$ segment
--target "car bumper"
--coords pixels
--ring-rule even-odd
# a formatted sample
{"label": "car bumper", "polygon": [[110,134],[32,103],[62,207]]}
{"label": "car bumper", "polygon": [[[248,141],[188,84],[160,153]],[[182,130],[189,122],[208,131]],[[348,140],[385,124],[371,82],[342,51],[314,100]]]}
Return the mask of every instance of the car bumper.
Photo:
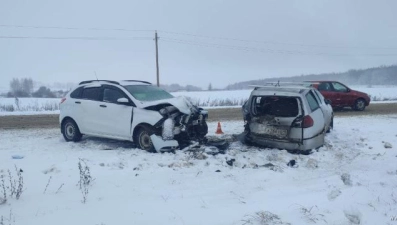
{"label": "car bumper", "polygon": [[253,137],[249,135],[246,135],[246,141],[261,146],[271,148],[275,148],[289,150],[295,150],[304,151],[318,148],[324,145],[324,133],[313,138],[304,140],[303,142],[299,143],[280,140],[269,139],[263,138]]}
{"label": "car bumper", "polygon": [[172,151],[178,148],[179,146],[178,142],[175,140],[163,140],[161,137],[154,134],[150,136],[155,149],[158,152],[163,152]]}

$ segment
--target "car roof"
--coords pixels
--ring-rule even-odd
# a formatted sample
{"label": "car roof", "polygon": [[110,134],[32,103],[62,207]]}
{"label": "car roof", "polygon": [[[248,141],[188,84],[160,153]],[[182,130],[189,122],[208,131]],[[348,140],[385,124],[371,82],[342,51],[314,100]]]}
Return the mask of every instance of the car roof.
{"label": "car roof", "polygon": [[100,84],[106,84],[123,85],[152,85],[150,82],[138,80],[124,80],[120,81],[106,80],[86,80],[88,81],[83,81],[78,84],[81,85],[88,84],[94,86]]}
{"label": "car roof", "polygon": [[276,87],[272,86],[266,87],[258,86],[252,91],[251,95],[273,95],[287,96],[296,97],[301,96],[308,91],[314,88],[311,87],[297,86],[284,86]]}
{"label": "car roof", "polygon": [[339,81],[329,80],[312,80],[308,81],[304,81],[307,82],[317,83],[324,82],[337,82]]}

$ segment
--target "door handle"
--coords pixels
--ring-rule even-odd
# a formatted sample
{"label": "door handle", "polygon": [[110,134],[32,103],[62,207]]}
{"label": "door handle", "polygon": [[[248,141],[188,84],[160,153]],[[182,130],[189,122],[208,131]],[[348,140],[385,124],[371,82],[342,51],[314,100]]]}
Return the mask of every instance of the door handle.
{"label": "door handle", "polygon": [[105,105],[100,105],[100,107],[104,108],[108,107]]}
{"label": "door handle", "polygon": [[79,101],[75,101],[76,104],[81,104],[81,102]]}

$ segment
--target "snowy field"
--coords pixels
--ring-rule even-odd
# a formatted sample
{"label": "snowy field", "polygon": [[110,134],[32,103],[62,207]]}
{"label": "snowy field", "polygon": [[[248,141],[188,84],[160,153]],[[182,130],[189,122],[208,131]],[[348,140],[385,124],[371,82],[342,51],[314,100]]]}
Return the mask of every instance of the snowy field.
{"label": "snowy field", "polygon": [[[208,108],[235,107],[241,106],[248,98],[252,90],[236,90],[232,91],[212,91],[190,92],[177,92],[171,93],[175,96],[186,96],[195,104],[201,107]],[[17,104],[14,98],[0,98],[0,115],[17,115],[55,113],[59,113],[59,105],[60,99],[55,98],[19,98],[19,103]],[[397,101],[397,86],[376,86],[371,88],[363,86],[352,86],[352,89],[358,90],[369,94],[373,102],[392,101]]]}
{"label": "snowy field", "polygon": [[[171,93],[175,96],[185,96],[190,98],[194,104],[204,107],[234,106],[241,106],[248,98],[252,90],[235,90],[231,91],[216,91],[208,92],[210,91],[194,92],[179,92]],[[366,93],[370,95],[372,101],[393,101],[397,100],[397,86],[375,86],[370,88],[363,86],[351,86],[352,89],[360,91]]]}
{"label": "snowy field", "polygon": [[[58,129],[10,130],[0,130],[0,173],[4,180],[5,186],[9,186],[9,169],[17,187],[19,182],[14,167],[22,169],[23,185],[20,198],[6,196],[8,201],[0,206],[0,217],[3,216],[4,224],[55,225],[86,224],[99,225],[144,224],[237,225],[316,224],[339,225],[362,224],[397,224],[392,218],[397,217],[397,130],[390,124],[397,124],[397,115],[389,116],[342,118],[335,118],[335,129],[326,138],[326,145],[310,155],[295,155],[275,149],[261,149],[254,147],[247,147],[238,142],[233,142],[228,153],[214,156],[204,154],[195,157],[184,152],[153,154],[134,148],[131,143],[95,138],[85,138],[79,143],[65,143]],[[242,122],[225,122],[221,126],[227,135],[242,133]],[[89,182],[80,191],[79,186],[80,175],[78,165],[80,159],[83,166],[83,173]],[[293,158],[298,164],[293,167],[286,166]],[[217,124],[209,123],[209,131],[214,132]],[[84,170],[85,162],[89,169],[91,179]],[[234,165],[228,165],[226,160],[235,159]],[[0,203],[3,191],[0,180]],[[82,193],[86,193],[86,202],[84,205]],[[389,143],[392,148],[385,148]],[[10,190],[6,188],[7,195]]]}

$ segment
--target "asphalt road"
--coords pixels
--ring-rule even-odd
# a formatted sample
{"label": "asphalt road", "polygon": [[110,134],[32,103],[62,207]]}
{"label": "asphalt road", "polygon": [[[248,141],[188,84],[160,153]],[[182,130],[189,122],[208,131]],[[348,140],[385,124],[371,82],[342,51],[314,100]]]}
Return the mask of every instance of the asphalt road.
{"label": "asphalt road", "polygon": [[[35,115],[13,116],[0,116],[0,129],[16,129],[39,128],[54,128],[59,127],[58,119],[59,115]],[[377,104],[373,104],[366,108],[365,111],[359,112],[347,109],[340,111],[335,111],[335,117],[350,116],[382,115],[386,115],[397,114],[397,103],[379,103]],[[213,122],[220,121],[220,122],[232,120],[242,120],[242,114],[240,106],[239,108],[229,108],[209,109],[209,117],[208,121]]]}

